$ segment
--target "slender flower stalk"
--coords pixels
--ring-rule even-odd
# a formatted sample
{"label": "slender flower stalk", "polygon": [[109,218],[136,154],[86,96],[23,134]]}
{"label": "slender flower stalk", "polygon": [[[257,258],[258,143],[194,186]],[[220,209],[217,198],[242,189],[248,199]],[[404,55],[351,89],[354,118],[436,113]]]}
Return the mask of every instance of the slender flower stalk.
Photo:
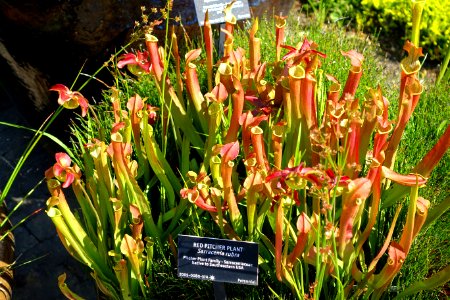
{"label": "slender flower stalk", "polygon": [[175,60],[176,80],[176,92],[179,99],[183,99],[183,83],[181,73],[181,68],[180,63],[181,65],[181,60],[179,52],[178,42],[178,38],[175,32],[175,28],[173,25],[172,30],[171,38],[172,46],[172,53]]}

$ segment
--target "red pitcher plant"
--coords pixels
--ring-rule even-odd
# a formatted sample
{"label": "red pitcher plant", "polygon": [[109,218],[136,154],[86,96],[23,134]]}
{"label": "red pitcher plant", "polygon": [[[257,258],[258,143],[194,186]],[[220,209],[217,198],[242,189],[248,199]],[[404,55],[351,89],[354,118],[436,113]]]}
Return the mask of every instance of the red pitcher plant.
{"label": "red pitcher plant", "polygon": [[[68,155],[57,153],[57,162],[46,174],[51,195],[47,212],[55,224],[61,240],[71,254],[90,267],[99,289],[112,299],[132,299],[131,295],[150,296],[152,287],[150,277],[156,249],[167,246],[176,253],[175,236],[194,228],[198,234],[259,243],[259,269],[287,285],[296,298],[332,299],[363,298],[379,299],[389,288],[395,276],[399,273],[413,242],[428,219],[431,202],[419,196],[420,188],[426,184],[431,171],[450,146],[450,125],[421,162],[408,174],[400,174],[395,169],[396,152],[403,133],[424,89],[419,79],[421,48],[409,41],[403,46],[406,54],[400,65],[400,89],[397,114],[394,120],[388,118],[389,100],[383,94],[383,86],[373,86],[360,100],[356,96],[364,69],[364,55],[356,50],[346,49],[341,54],[347,58],[348,78],[342,83],[330,73],[320,77],[327,56],[314,41],[303,37],[295,47],[285,44],[286,17],[275,17],[274,61],[264,61],[258,30],[258,19],[254,20],[248,31],[248,50],[235,46],[236,22],[227,9],[223,56],[214,60],[212,27],[206,14],[203,38],[205,48],[193,49],[181,57],[175,33],[165,41],[174,47],[162,47],[157,37],[148,31],[145,35],[145,50],[120,56],[117,68],[126,77],[124,66],[129,66],[134,81],[147,80],[152,82],[152,93],[144,90],[131,93],[129,86],[118,83],[107,92],[107,110],[103,112],[108,125],[96,130],[100,113],[93,109],[87,112],[85,98],[60,86],[57,90],[64,95],[62,106],[77,99],[87,118],[85,135],[77,135],[82,166],[73,165]],[[396,211],[381,244],[372,243],[378,223],[383,221],[389,209]],[[81,209],[81,214],[72,213],[63,194],[71,185]],[[398,222],[402,206],[407,207],[405,223]],[[394,230],[402,232],[397,239]]]}

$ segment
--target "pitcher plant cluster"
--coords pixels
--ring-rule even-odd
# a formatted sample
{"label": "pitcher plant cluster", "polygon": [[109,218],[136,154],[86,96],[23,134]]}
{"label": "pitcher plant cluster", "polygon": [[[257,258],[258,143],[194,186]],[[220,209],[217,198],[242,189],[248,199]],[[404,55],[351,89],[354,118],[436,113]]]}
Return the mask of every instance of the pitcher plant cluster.
{"label": "pitcher plant cluster", "polygon": [[[71,255],[90,268],[99,290],[112,299],[135,299],[136,295],[148,297],[152,289],[152,266],[160,249],[170,249],[176,255],[176,236],[199,222],[215,223],[217,237],[259,242],[259,269],[287,285],[297,298],[380,298],[400,271],[413,242],[427,219],[430,202],[419,196],[419,189],[426,184],[428,175],[449,147],[450,125],[437,143],[409,174],[399,174],[394,169],[397,150],[404,130],[424,89],[418,77],[422,49],[407,41],[404,48],[407,55],[400,63],[400,95],[396,120],[388,119],[388,102],[380,86],[369,88],[362,100],[355,97],[360,79],[364,72],[364,56],[355,50],[341,51],[347,59],[348,77],[343,83],[330,74],[322,75],[321,66],[328,61],[318,45],[304,37],[296,46],[285,45],[286,17],[275,17],[274,61],[262,61],[261,40],[258,36],[258,19],[254,19],[248,33],[248,50],[234,45],[235,17],[231,14],[231,3],[225,10],[223,56],[217,58],[212,28],[207,13],[203,30],[204,48],[194,49],[181,56],[175,33],[168,35],[163,45],[149,31],[145,35],[145,49],[120,56],[117,65],[121,75],[133,80],[151,80],[157,93],[156,100],[145,94],[134,94],[130,98],[119,84],[108,90],[107,97],[111,126],[106,126],[98,121],[94,105],[88,108],[86,98],[59,85],[51,89],[60,92],[59,103],[69,108],[81,106],[85,125],[97,128],[82,145],[78,167],[65,152],[56,154],[56,164],[46,172],[51,197],[48,201],[47,213],[54,223],[63,244]],[[65,188],[71,186],[81,211],[70,208],[65,197]],[[75,297],[61,276],[59,285],[67,297]],[[406,206],[407,214],[404,224],[397,223],[402,206]],[[388,225],[388,232],[377,231],[380,222]],[[393,218],[386,211],[395,211]]]}

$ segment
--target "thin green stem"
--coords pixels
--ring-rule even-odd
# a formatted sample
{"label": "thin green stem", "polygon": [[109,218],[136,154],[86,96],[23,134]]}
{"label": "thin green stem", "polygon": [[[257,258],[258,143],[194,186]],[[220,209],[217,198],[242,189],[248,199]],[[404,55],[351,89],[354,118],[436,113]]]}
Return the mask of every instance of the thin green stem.
{"label": "thin green stem", "polygon": [[55,112],[50,115],[47,119],[35,133],[33,137],[27,145],[27,146],[14,169],[1,193],[0,200],[0,207],[3,203],[12,185],[17,177],[25,162],[27,160],[31,153],[35,148],[37,144],[40,140],[49,127],[54,121],[64,108],[60,105]]}

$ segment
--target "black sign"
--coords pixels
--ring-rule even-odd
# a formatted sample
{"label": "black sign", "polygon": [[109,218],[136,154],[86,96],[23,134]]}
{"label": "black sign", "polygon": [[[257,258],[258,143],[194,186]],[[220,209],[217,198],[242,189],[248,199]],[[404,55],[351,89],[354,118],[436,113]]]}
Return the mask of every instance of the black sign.
{"label": "black sign", "polygon": [[242,284],[251,285],[258,285],[258,243],[209,238],[184,235],[178,235],[178,276],[183,278]]}
{"label": "black sign", "polygon": [[[227,4],[232,1],[214,0],[194,0],[198,22],[200,26],[204,26],[204,20],[206,11],[208,10],[209,18],[211,24],[224,23],[225,21],[224,19],[225,15],[223,11]],[[237,20],[247,19],[251,18],[251,16],[248,1],[246,0],[237,0],[232,6],[232,13],[235,15]]]}

